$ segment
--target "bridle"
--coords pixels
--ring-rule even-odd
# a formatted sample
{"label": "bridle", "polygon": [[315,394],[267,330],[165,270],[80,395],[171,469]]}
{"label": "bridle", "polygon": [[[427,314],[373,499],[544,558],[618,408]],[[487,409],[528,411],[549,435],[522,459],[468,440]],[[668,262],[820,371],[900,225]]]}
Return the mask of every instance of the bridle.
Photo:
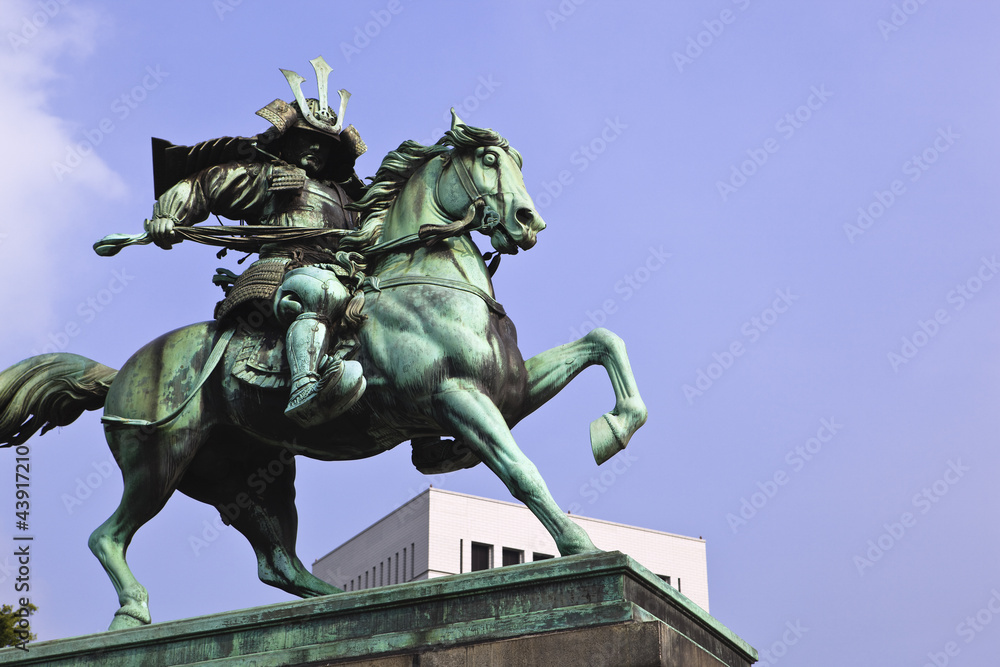
{"label": "bridle", "polygon": [[[497,169],[497,186],[492,192],[484,193],[479,190],[462,158],[451,155],[448,158],[449,163],[454,166],[455,173],[462,188],[470,199],[470,206],[475,206],[480,200],[485,204],[480,224],[468,231],[478,231],[490,236],[499,231],[509,241],[511,245],[516,247],[516,243],[510,232],[502,223],[506,220],[507,208],[506,198],[511,194],[504,191],[502,184],[502,170]],[[444,172],[443,168],[435,187],[435,199],[440,202],[439,189]],[[488,200],[499,203],[500,212],[498,213]],[[488,260],[494,253],[490,252],[484,255],[484,259]],[[491,272],[495,272],[495,267]]]}
{"label": "bridle", "polygon": [[[497,170],[497,187],[491,192],[480,192],[463,160],[452,153],[447,157],[448,163],[453,164],[460,184],[471,201],[464,217],[446,225],[423,225],[417,233],[370,247],[365,252],[366,256],[384,254],[432,244],[444,239],[461,235],[473,231],[478,231],[489,236],[498,232],[504,235],[513,247],[517,247],[514,239],[503,223],[507,212],[506,198],[510,193],[503,192],[501,175],[503,170]],[[375,274],[364,279],[365,292],[376,291],[407,285],[431,285],[464,291],[475,295],[484,301],[489,310],[500,317],[506,316],[503,306],[487,292],[472,284],[429,276],[401,276],[381,279]],[[490,252],[483,255],[484,261],[490,262],[487,268],[490,278],[495,274],[502,254]],[[434,186],[434,199],[440,205],[441,198],[439,191],[444,172],[443,167]],[[489,200],[500,205],[500,214],[490,205]]]}

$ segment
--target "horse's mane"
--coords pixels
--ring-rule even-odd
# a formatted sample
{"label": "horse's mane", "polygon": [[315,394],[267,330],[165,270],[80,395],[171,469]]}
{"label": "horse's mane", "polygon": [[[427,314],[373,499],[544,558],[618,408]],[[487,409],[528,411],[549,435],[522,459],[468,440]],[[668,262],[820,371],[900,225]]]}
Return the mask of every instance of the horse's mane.
{"label": "horse's mane", "polygon": [[448,131],[436,144],[429,146],[410,140],[405,141],[395,150],[387,154],[363,197],[359,200],[344,207],[361,213],[361,224],[358,231],[341,240],[341,249],[363,251],[366,246],[375,243],[380,236],[382,223],[387,212],[413,173],[429,160],[456,150],[486,146],[498,146],[505,149],[514,159],[519,167],[523,166],[522,156],[495,130],[461,124]]}

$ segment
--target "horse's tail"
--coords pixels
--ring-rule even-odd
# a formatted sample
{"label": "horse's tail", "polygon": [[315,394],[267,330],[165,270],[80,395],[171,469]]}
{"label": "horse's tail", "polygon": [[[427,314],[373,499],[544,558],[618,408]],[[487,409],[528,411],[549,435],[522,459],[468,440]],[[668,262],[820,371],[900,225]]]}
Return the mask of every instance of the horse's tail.
{"label": "horse's tail", "polygon": [[118,371],[81,356],[68,353],[56,353],[35,356],[24,360],[0,373],[0,448],[22,444],[40,429],[43,434],[54,427],[69,425],[86,410],[96,410],[104,405],[110,386]]}

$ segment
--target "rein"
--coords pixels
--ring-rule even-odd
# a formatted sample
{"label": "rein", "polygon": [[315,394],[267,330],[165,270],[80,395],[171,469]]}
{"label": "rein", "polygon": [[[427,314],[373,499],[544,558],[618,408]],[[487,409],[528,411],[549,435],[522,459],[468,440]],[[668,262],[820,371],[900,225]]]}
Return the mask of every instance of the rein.
{"label": "rein", "polygon": [[[463,162],[452,158],[450,162],[456,166],[456,174],[463,189],[472,201],[466,215],[461,219],[446,225],[425,224],[420,227],[417,233],[404,236],[394,240],[373,245],[365,250],[366,257],[372,255],[376,256],[410,249],[416,247],[427,247],[445,239],[463,235],[473,231],[480,231],[487,234],[500,230],[514,244],[510,234],[502,225],[506,208],[505,194],[502,190],[499,173],[496,191],[484,194],[480,192]],[[490,311],[501,317],[506,317],[505,309],[493,296],[476,286],[468,283],[430,276],[405,276],[383,279],[376,275],[365,278],[363,289],[367,292],[377,292],[399,286],[410,285],[430,285],[463,291],[476,295],[485,302]],[[487,268],[490,278],[495,274],[501,256],[498,252]],[[486,203],[487,197],[500,199],[501,214]],[[434,197],[436,198],[441,175],[434,185]],[[483,256],[484,261],[489,261],[493,253],[488,253]]]}
{"label": "rein", "polygon": [[408,285],[429,285],[448,288],[474,294],[484,301],[489,309],[500,317],[506,317],[506,312],[502,305],[485,291],[474,285],[458,281],[430,276],[405,276],[389,278],[382,280],[377,276],[371,276],[366,278],[363,284],[363,289],[367,292],[374,291],[379,292],[385,289]]}
{"label": "rein", "polygon": [[[508,230],[502,224],[506,217],[506,192],[503,191],[501,177],[502,172],[497,170],[497,187],[492,193],[481,193],[476,185],[463,161],[459,159],[450,158],[449,160],[455,167],[456,174],[463,189],[473,202],[482,201],[489,197],[498,199],[500,204],[500,214],[488,222],[484,217],[484,223],[480,230],[488,235],[498,231],[505,236],[511,244],[516,246],[516,243]],[[435,197],[437,192],[437,183],[435,189]],[[490,272],[491,277],[496,269]]]}
{"label": "rein", "polygon": [[[364,249],[364,256],[375,256],[422,247],[427,247],[445,239],[460,236],[466,233],[483,229],[485,224],[496,224],[492,221],[497,215],[493,209],[486,206],[484,200],[476,200],[470,207],[464,218],[445,225],[424,224],[420,227],[417,233],[410,234],[390,241],[378,243]],[[474,221],[482,214],[479,222]]]}
{"label": "rein", "polygon": [[215,370],[221,360],[230,341],[236,332],[236,328],[232,327],[223,331],[218,337],[197,381],[192,389],[179,405],[167,415],[153,421],[144,419],[122,417],[110,414],[105,414],[100,418],[103,424],[115,426],[126,426],[146,428],[158,428],[176,419],[198,393]]}

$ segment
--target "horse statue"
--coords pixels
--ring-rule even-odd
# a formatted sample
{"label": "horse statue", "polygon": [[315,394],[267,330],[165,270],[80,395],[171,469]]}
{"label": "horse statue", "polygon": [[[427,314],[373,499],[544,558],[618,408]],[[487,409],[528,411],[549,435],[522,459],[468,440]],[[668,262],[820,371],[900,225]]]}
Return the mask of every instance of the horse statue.
{"label": "horse statue", "polygon": [[[147,592],[129,569],[125,553],[136,531],[155,516],[175,490],[224,511],[223,518],[246,537],[256,553],[260,580],[303,598],[343,592],[309,572],[295,554],[297,514],[294,502],[295,455],[322,460],[352,460],[373,456],[411,440],[415,463],[422,472],[450,471],[484,462],[545,526],[563,555],[598,551],[586,533],[559,509],[537,469],[517,445],[509,429],[544,404],[587,367],[598,363],[606,368],[615,394],[615,407],[590,425],[591,445],[599,465],[622,449],[648,416],[635,383],[622,339],[605,329],[595,329],[582,338],[524,360],[517,346],[515,327],[493,295],[490,269],[471,238],[473,230],[488,236],[495,251],[509,255],[532,248],[545,225],[523,185],[521,156],[496,131],[457,124],[433,147],[407,141],[385,158],[365,198],[358,202],[364,226],[381,231],[366,257],[369,275],[357,356],[367,375],[367,390],[351,410],[318,427],[303,427],[283,415],[289,392],[243,382],[233,373],[247,361],[237,340],[252,333],[206,321],[169,332],[141,348],[117,371],[77,354],[59,353],[34,356],[0,372],[0,444],[19,445],[36,432],[71,423],[85,411],[103,407],[106,439],[124,477],[124,492],[118,508],[91,536],[88,544],[115,586],[120,605],[109,628],[113,630],[150,624]],[[247,478],[277,460],[284,465],[248,493]]]}

